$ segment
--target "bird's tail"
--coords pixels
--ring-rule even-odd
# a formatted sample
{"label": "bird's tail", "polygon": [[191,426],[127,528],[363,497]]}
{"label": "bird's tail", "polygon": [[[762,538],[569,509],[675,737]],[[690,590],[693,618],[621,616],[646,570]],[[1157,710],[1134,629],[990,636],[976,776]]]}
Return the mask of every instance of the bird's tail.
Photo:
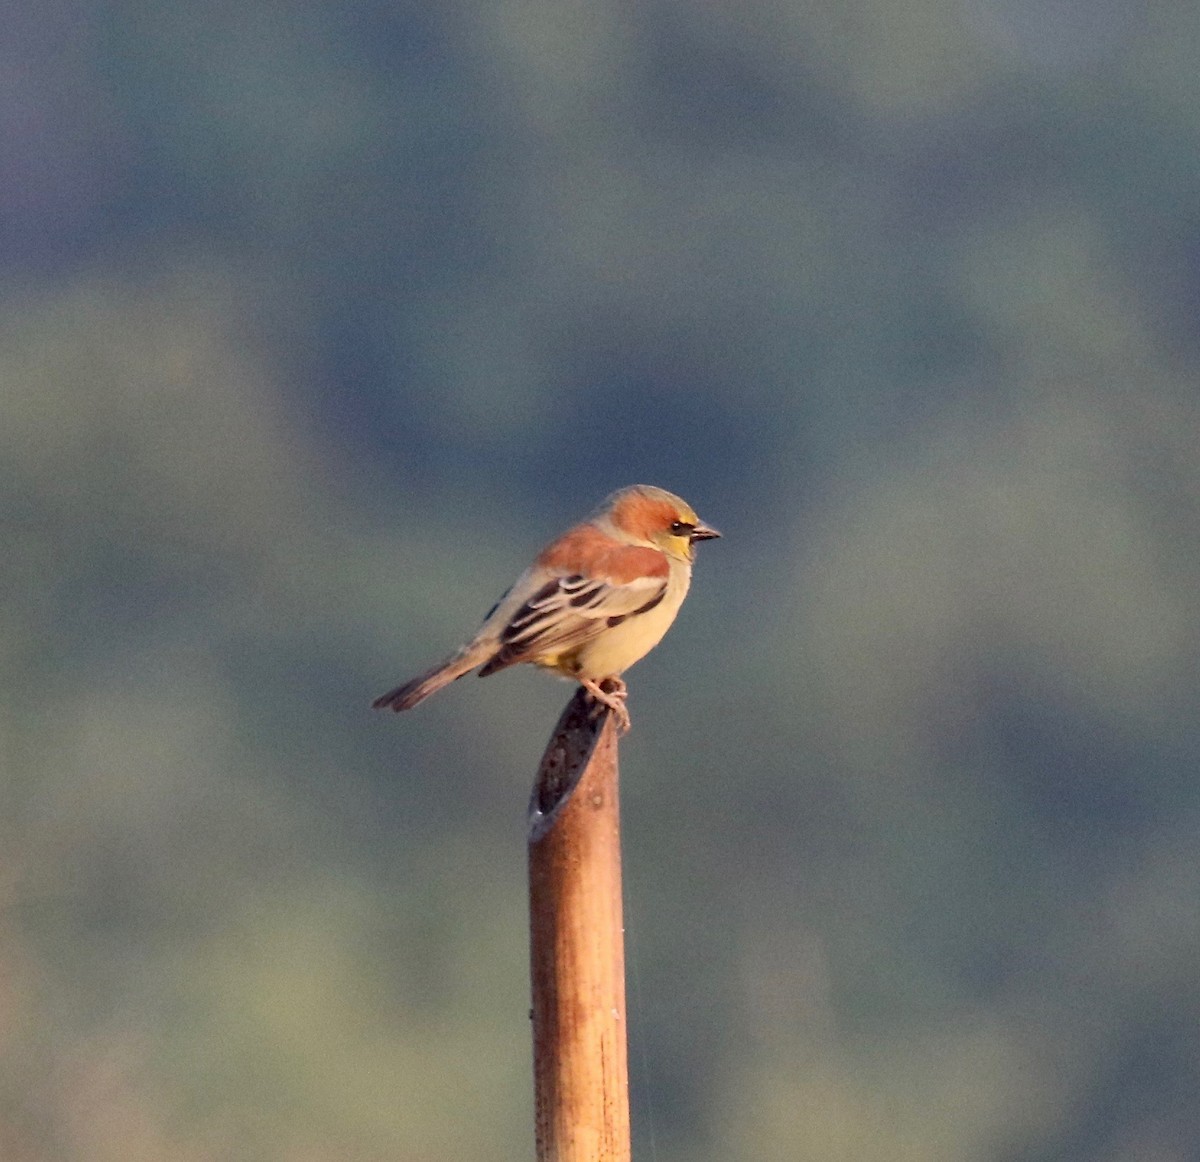
{"label": "bird's tail", "polygon": [[494,651],[494,645],[474,645],[464,649],[421,675],[391,690],[373,701],[372,708],[377,709],[390,708],[397,712],[412,708],[442,688],[473,670],[488,658]]}

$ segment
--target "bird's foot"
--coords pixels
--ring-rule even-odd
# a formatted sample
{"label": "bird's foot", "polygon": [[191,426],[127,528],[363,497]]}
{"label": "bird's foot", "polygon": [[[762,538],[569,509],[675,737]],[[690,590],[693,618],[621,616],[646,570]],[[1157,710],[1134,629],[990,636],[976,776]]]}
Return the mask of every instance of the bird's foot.
{"label": "bird's foot", "polygon": [[616,715],[619,733],[624,734],[630,729],[631,719],[626,705],[627,693],[627,685],[620,677],[606,677],[599,681],[588,679],[580,679],[581,684],[588,692],[597,707],[606,707]]}

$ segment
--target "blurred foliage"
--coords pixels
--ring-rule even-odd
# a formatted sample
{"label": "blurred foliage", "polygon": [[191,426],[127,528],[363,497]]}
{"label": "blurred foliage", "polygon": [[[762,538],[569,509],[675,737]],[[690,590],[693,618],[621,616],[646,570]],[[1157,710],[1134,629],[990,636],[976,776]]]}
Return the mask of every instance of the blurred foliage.
{"label": "blurred foliage", "polygon": [[0,169],[0,683],[0,1155],[15,1162],[491,1158],[532,1151],[522,831],[526,787],[566,689],[532,673],[461,685],[402,721],[368,714],[370,696],[455,645],[537,546],[616,486],[642,479],[680,491],[728,535],[703,551],[692,597],[668,643],[633,673],[634,732],[623,745],[635,1109],[640,1152],[661,1159],[1181,1162],[1200,1153],[1198,666],[1200,615],[1200,216],[1200,8],[1009,0],[590,4],[283,0],[4,4],[5,158]]}

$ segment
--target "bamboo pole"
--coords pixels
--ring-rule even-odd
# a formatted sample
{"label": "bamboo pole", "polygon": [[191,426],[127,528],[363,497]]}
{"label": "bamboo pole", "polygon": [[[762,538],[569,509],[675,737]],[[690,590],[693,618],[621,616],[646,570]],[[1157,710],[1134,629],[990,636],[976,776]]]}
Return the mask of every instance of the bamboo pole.
{"label": "bamboo pole", "polygon": [[617,732],[610,711],[591,719],[592,703],[581,687],[561,716],[542,759],[530,804],[528,836],[531,932],[531,966],[537,1160],[541,1162],[629,1162],[631,1156],[628,1084],[618,787]]}

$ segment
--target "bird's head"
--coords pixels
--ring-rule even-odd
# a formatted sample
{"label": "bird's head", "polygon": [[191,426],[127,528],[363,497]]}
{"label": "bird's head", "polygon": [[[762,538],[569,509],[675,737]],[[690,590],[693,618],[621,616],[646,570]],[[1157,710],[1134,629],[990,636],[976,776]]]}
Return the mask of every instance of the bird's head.
{"label": "bird's head", "polygon": [[694,545],[700,541],[720,537],[719,532],[701,521],[691,506],[677,496],[657,487],[646,485],[633,485],[612,494],[601,507],[597,516],[607,521],[618,535],[632,543],[651,546],[678,560],[690,563],[694,555]]}

